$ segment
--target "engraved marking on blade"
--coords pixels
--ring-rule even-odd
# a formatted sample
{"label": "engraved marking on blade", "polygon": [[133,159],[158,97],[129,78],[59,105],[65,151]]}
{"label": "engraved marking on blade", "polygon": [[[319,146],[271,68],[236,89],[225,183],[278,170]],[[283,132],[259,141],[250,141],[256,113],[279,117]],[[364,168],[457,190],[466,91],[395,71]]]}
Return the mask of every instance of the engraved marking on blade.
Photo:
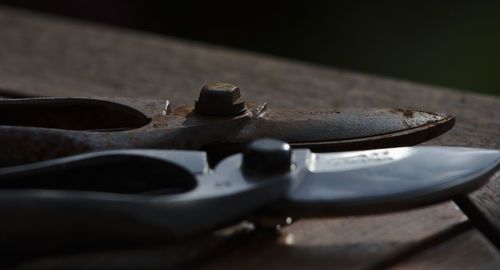
{"label": "engraved marking on blade", "polygon": [[386,164],[400,160],[410,155],[413,150],[406,147],[401,148],[363,151],[327,154],[314,154],[309,166],[309,170],[313,172],[329,172],[336,171],[357,169]]}

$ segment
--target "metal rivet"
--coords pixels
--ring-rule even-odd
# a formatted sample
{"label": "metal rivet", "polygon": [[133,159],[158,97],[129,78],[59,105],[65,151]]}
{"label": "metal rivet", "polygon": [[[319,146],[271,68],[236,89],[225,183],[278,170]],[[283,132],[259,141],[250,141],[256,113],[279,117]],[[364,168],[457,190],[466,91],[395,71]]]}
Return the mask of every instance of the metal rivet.
{"label": "metal rivet", "polygon": [[266,174],[279,173],[287,171],[291,169],[292,161],[292,151],[290,145],[287,143],[279,140],[271,139],[260,139],[249,144],[245,149],[243,153],[243,169],[248,172]]}

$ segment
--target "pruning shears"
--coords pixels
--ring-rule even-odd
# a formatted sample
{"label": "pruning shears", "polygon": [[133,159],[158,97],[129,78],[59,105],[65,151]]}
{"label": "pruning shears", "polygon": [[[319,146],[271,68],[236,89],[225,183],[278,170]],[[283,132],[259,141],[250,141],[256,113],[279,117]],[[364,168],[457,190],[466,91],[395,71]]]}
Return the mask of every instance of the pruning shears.
{"label": "pruning shears", "polygon": [[[500,165],[500,150],[452,147],[389,147],[413,145],[442,134],[453,126],[454,116],[418,111],[386,109],[357,109],[302,111],[268,110],[265,103],[243,102],[238,89],[231,85],[221,83],[205,86],[194,106],[182,106],[172,110],[169,101],[110,98],[39,98],[0,100],[0,143],[2,147],[0,174],[0,203],[2,242],[11,246],[39,248],[50,243],[55,246],[84,245],[99,243],[152,243],[177,241],[229,225],[250,215],[263,212],[272,216],[290,216],[294,218],[378,213],[406,209],[443,201],[472,191],[483,185]],[[352,151],[320,153],[347,149]]]}
{"label": "pruning shears", "polygon": [[452,128],[456,119],[449,115],[421,111],[383,108],[323,109],[309,111],[295,110],[268,110],[266,102],[243,102],[238,87],[223,82],[204,86],[195,105],[180,106],[173,109],[169,100],[155,100],[120,98],[85,98],[49,97],[0,100],[0,144],[2,148],[0,155],[0,165],[6,166],[46,160],[92,151],[136,148],[159,149],[200,150],[207,151],[211,165],[231,154],[241,152],[246,144],[260,138],[276,138],[287,142],[294,148],[308,148],[316,152],[359,150],[414,145],[435,137]]}

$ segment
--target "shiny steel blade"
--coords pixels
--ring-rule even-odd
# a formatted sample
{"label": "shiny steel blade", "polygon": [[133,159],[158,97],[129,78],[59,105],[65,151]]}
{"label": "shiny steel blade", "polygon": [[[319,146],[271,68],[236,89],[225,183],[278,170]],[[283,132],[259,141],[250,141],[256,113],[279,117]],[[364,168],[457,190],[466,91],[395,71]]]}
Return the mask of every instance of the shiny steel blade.
{"label": "shiny steel blade", "polygon": [[406,147],[388,149],[320,154],[309,154],[304,177],[294,183],[293,187],[287,195],[287,211],[303,216],[333,215],[370,213],[399,210],[446,200],[458,194],[465,194],[470,192],[484,184],[500,165],[500,151],[471,148],[447,147]]}

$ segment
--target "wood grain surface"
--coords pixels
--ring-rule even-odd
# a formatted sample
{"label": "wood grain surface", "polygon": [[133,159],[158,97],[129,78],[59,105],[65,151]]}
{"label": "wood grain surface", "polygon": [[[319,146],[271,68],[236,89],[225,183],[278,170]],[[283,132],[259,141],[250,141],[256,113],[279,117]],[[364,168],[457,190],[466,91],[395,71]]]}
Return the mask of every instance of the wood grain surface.
{"label": "wood grain surface", "polygon": [[395,270],[412,269],[492,269],[500,269],[500,258],[497,250],[480,234],[476,231],[469,231],[454,237],[447,241],[416,255],[411,257],[407,260],[398,264],[391,268]]}
{"label": "wood grain surface", "polygon": [[[4,95],[15,94],[53,96],[119,96],[169,99],[173,106],[192,103],[202,85],[209,82],[224,81],[238,83],[246,100],[267,100],[270,107],[311,109],[321,107],[387,107],[415,109],[449,113],[457,116],[457,124],[450,132],[425,144],[430,145],[453,145],[500,149],[500,99],[496,98],[319,66],[166,37],[91,24],[0,7],[0,86]],[[222,240],[209,237],[182,243],[183,249],[177,246],[42,258],[24,263],[21,268],[65,269],[69,268],[92,269],[98,268],[159,269],[175,266],[211,269],[231,268],[254,269],[293,269],[376,268],[393,266],[397,268],[425,268],[432,265],[454,268],[463,266],[464,262],[481,261],[480,268],[498,267],[498,252],[486,238],[474,227],[463,228],[471,225],[460,209],[451,201],[446,203],[411,211],[375,216],[301,220],[287,227],[277,236],[252,234],[243,241]],[[489,219],[500,228],[500,176],[496,175],[487,186],[472,195],[472,200]],[[465,256],[469,248],[474,249],[470,256]],[[172,264],[172,258],[180,259]]]}

